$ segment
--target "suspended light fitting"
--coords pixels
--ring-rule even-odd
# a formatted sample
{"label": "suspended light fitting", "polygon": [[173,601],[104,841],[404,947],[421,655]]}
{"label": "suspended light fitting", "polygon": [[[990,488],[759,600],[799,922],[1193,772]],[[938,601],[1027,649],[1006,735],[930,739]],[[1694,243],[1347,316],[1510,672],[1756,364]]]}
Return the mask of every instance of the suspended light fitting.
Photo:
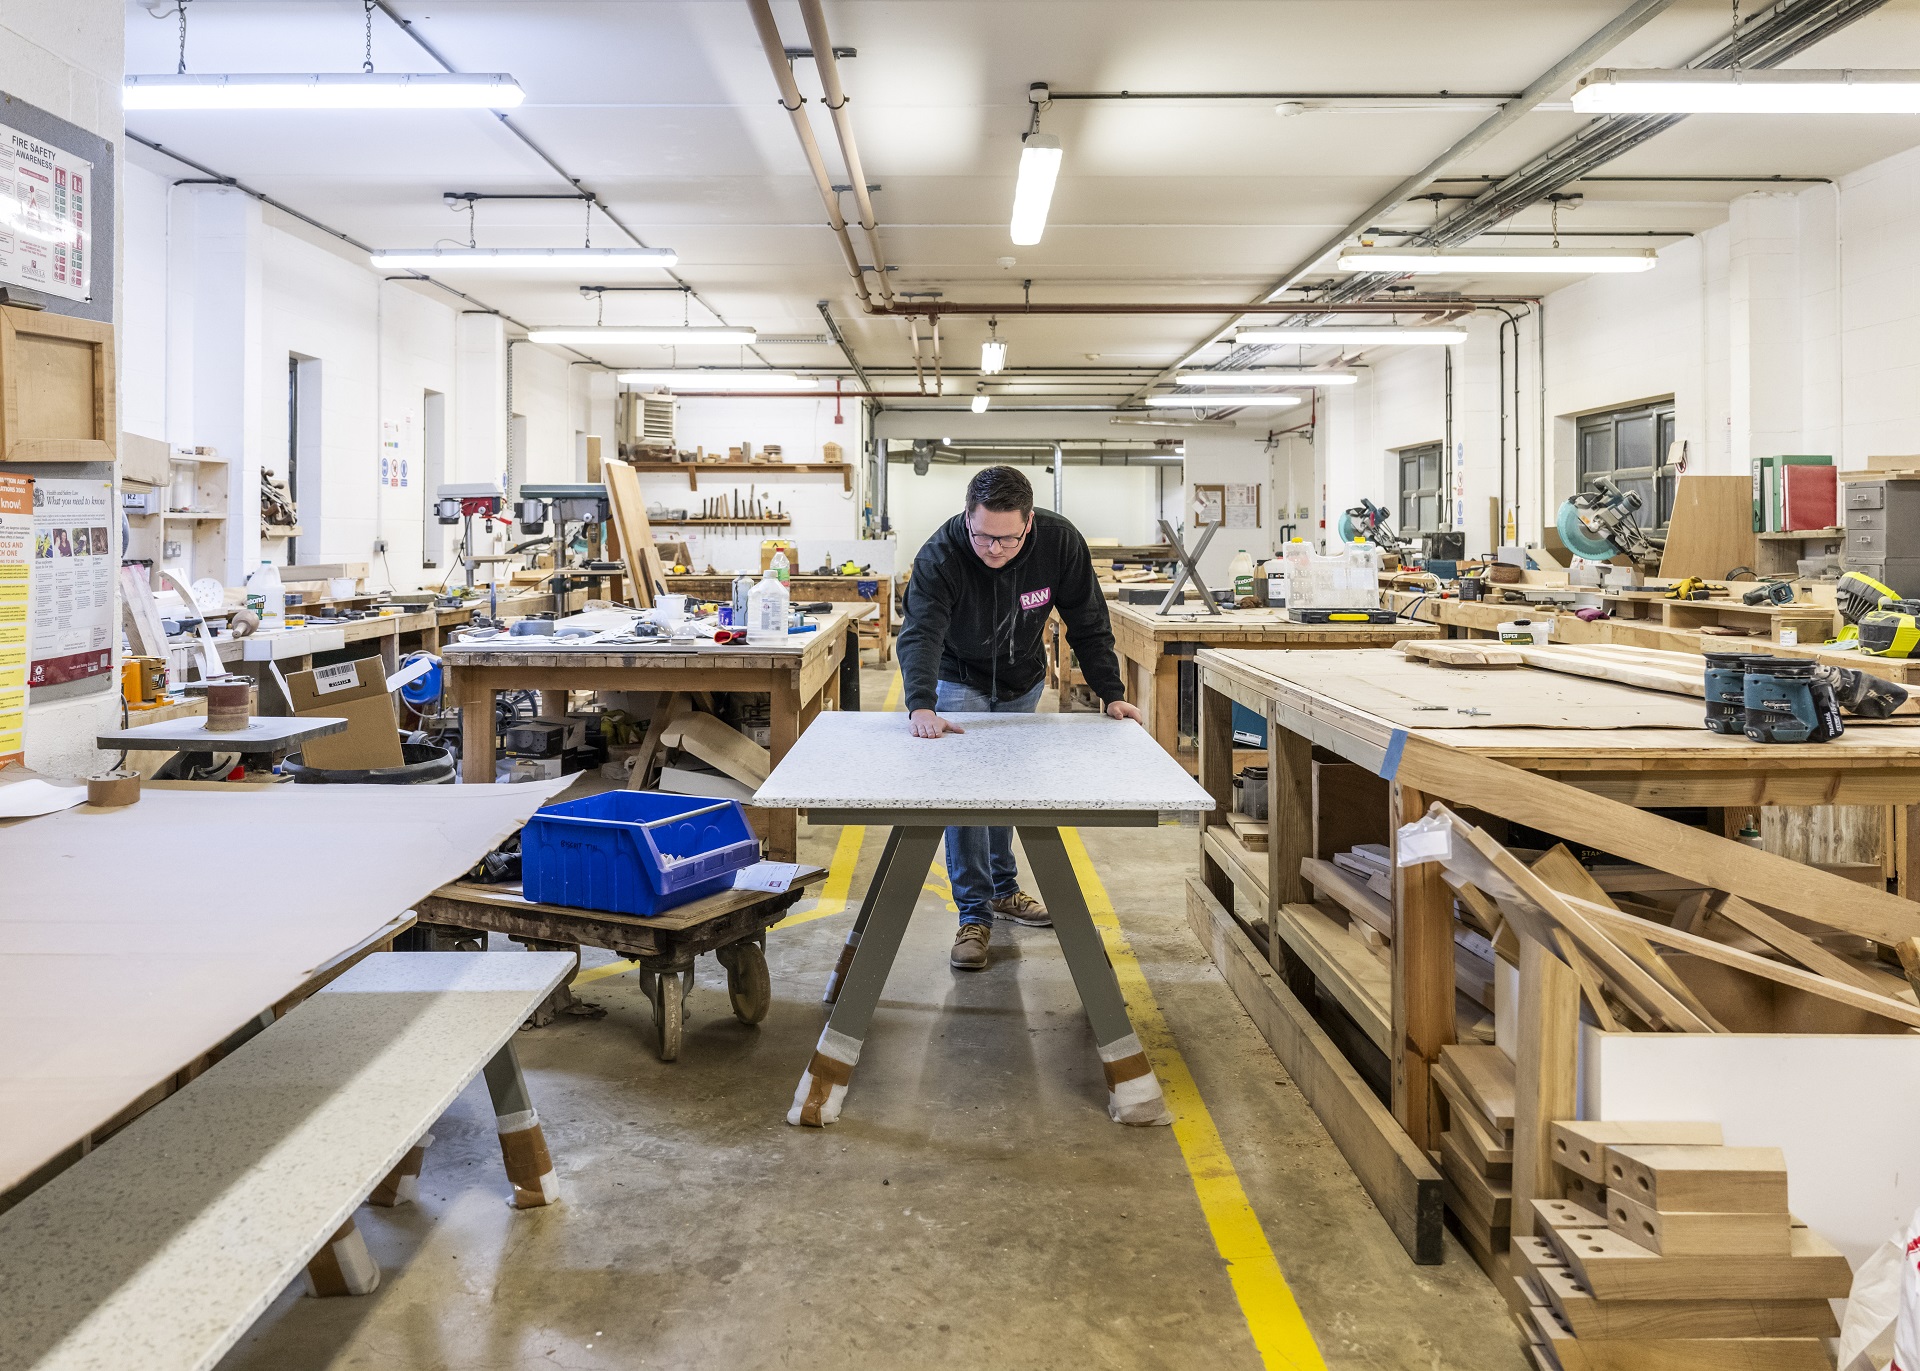
{"label": "suspended light fitting", "polygon": [[753,329],[726,327],[681,327],[590,326],[530,329],[528,334],[529,340],[538,343],[561,344],[620,344],[690,346],[698,345],[749,346],[756,342],[757,334]]}
{"label": "suspended light fitting", "polygon": [[1031,84],[1028,97],[1031,107],[1029,128],[1023,136],[1010,228],[1011,241],[1016,245],[1030,246],[1040,243],[1045,228],[1052,196],[1063,158],[1063,150],[1059,138],[1038,132],[1041,112],[1051,104],[1047,83],[1038,82]]}
{"label": "suspended light fitting", "polygon": [[985,412],[989,409],[991,402],[991,397],[982,390],[977,390],[970,403],[970,409],[973,414],[980,414]]}
{"label": "suspended light fitting", "polygon": [[375,267],[417,270],[611,271],[672,269],[677,263],[677,253],[671,249],[631,248],[501,248],[453,247],[447,248],[382,250],[370,253],[370,260]]}
{"label": "suspended light fitting", "polygon": [[617,381],[627,384],[663,386],[678,390],[807,390],[819,388],[820,378],[780,372],[669,370],[665,371],[634,371],[617,373]]}
{"label": "suspended light fitting", "polygon": [[1358,374],[1350,371],[1277,370],[1241,369],[1242,370],[1182,372],[1175,375],[1175,383],[1184,386],[1245,386],[1251,384],[1298,387],[1326,387],[1357,384]]}
{"label": "suspended light fitting", "polygon": [[172,74],[128,76],[123,83],[123,105],[126,110],[340,110],[363,109],[509,109],[520,105],[526,96],[512,76],[504,74],[396,74],[363,72],[300,74]]}
{"label": "suspended light fitting", "polygon": [[1584,77],[1571,98],[1575,112],[1593,114],[1632,113],[1827,114],[1920,114],[1920,70],[1886,69],[1697,70],[1623,69],[1601,68]]}
{"label": "suspended light fitting", "polygon": [[1389,272],[1414,274],[1575,273],[1631,273],[1652,270],[1658,263],[1653,251],[1568,253],[1556,251],[1474,252],[1434,252],[1415,249],[1355,249],[1344,250],[1335,262],[1338,270],[1354,272]]}
{"label": "suspended light fitting", "polygon": [[1005,342],[997,338],[997,320],[990,319],[990,337],[982,343],[981,352],[980,371],[982,375],[996,374],[1004,370],[1006,362],[1007,346]]}
{"label": "suspended light fitting", "polygon": [[1203,395],[1158,395],[1146,397],[1145,405],[1156,408],[1277,408],[1298,406],[1303,402],[1298,395],[1281,395],[1269,393],[1215,393]]}
{"label": "suspended light fitting", "polygon": [[1318,344],[1362,347],[1380,345],[1458,345],[1466,342],[1467,332],[1459,328],[1427,326],[1387,326],[1325,327],[1294,325],[1239,330],[1235,335],[1235,344]]}

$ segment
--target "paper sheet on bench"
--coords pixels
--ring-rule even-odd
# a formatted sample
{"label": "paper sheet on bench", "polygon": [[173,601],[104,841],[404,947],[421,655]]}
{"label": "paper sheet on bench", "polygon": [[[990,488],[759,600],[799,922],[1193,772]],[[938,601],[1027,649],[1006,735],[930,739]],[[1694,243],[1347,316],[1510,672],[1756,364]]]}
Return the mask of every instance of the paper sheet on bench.
{"label": "paper sheet on bench", "polygon": [[78,809],[0,827],[0,1076],[0,1190],[15,1183],[304,983],[317,969],[363,944],[434,889],[458,877],[573,778],[509,786],[283,786],[212,791],[146,790],[136,805],[110,810]]}
{"label": "paper sheet on bench", "polygon": [[85,786],[56,786],[40,779],[28,779],[0,785],[0,820],[42,816],[70,808],[86,801],[87,793]]}

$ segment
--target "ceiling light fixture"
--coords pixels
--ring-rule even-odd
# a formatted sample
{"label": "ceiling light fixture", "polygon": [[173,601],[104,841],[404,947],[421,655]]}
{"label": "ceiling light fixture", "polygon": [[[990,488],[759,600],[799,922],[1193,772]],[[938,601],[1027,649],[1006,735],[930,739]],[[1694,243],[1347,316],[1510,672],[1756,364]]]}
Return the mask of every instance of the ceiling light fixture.
{"label": "ceiling light fixture", "polygon": [[1448,273],[1482,274],[1505,273],[1631,273],[1651,270],[1658,264],[1654,251],[1568,253],[1555,251],[1475,252],[1432,252],[1413,249],[1347,249],[1337,257],[1336,269],[1353,272]]}
{"label": "ceiling light fixture", "polygon": [[724,327],[681,327],[590,326],[529,329],[528,340],[538,343],[559,344],[618,344],[688,346],[700,345],[749,346],[755,343],[758,334],[752,329]]}
{"label": "ceiling light fixture", "polygon": [[1231,394],[1213,393],[1199,396],[1167,395],[1148,396],[1145,401],[1146,406],[1157,408],[1250,408],[1254,407],[1269,408],[1292,407],[1302,404],[1300,396],[1265,393],[1249,393]]}
{"label": "ceiling light fixture", "polygon": [[672,249],[611,248],[451,248],[377,250],[369,255],[374,267],[419,270],[504,270],[527,271],[667,270],[677,265],[677,253]]}
{"label": "ceiling light fixture", "polygon": [[1031,109],[1029,129],[1022,135],[1022,146],[1010,226],[1011,241],[1017,246],[1037,245],[1042,238],[1063,156],[1059,138],[1038,132],[1041,112],[1051,104],[1047,83],[1037,82],[1031,85],[1028,93]]}
{"label": "ceiling light fixture", "polygon": [[1587,74],[1573,93],[1571,105],[1577,113],[1884,114],[1920,114],[1920,71],[1895,69],[1680,70],[1601,68]]}
{"label": "ceiling light fixture", "polygon": [[981,349],[980,374],[985,375],[997,374],[1005,369],[1007,346],[1005,342],[997,338],[997,320],[990,319],[990,337],[982,343]]}
{"label": "ceiling light fixture", "polygon": [[1324,327],[1294,325],[1239,330],[1235,336],[1235,344],[1318,344],[1363,347],[1381,345],[1458,345],[1466,342],[1467,332],[1459,328],[1424,326],[1394,326]]}
{"label": "ceiling light fixture", "polygon": [[1243,386],[1252,384],[1299,387],[1343,386],[1357,384],[1358,374],[1350,371],[1272,370],[1243,369],[1241,370],[1186,372],[1176,374],[1174,383],[1184,386]]}
{"label": "ceiling light fixture", "polygon": [[504,74],[396,74],[366,72],[306,74],[164,74],[128,76],[123,83],[123,105],[126,110],[337,110],[360,109],[509,109],[520,105],[526,96],[512,76]]}
{"label": "ceiling light fixture", "polygon": [[806,390],[819,388],[820,378],[778,372],[669,370],[665,371],[633,371],[617,373],[617,381],[627,384],[663,386],[678,390]]}
{"label": "ceiling light fixture", "polygon": [[986,412],[991,405],[991,397],[982,390],[977,389],[976,394],[971,398],[970,409],[973,414],[980,414]]}

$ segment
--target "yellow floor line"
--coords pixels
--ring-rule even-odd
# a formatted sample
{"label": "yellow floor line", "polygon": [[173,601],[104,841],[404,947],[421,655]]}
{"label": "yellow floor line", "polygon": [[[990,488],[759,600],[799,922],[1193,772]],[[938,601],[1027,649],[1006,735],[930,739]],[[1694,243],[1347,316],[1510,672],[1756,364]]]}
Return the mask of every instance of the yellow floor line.
{"label": "yellow floor line", "polygon": [[842,913],[846,910],[852,881],[858,864],[866,830],[864,826],[848,825],[842,829],[821,895],[811,907],[790,914],[774,927],[784,929]]}
{"label": "yellow floor line", "polygon": [[1061,835],[1119,981],[1133,1025],[1158,1076],[1175,1119],[1172,1127],[1218,1252],[1227,1264],[1230,1281],[1264,1366],[1299,1371],[1325,1371],[1325,1363],[1240,1182],[1234,1166],[1076,829],[1062,828]]}
{"label": "yellow floor line", "polygon": [[631,959],[620,959],[613,962],[581,971],[575,975],[571,984],[576,987],[625,973],[637,967],[638,963]]}
{"label": "yellow floor line", "polygon": [[882,712],[897,712],[901,707],[903,699],[903,676],[896,670],[892,675],[889,687],[881,707]]}

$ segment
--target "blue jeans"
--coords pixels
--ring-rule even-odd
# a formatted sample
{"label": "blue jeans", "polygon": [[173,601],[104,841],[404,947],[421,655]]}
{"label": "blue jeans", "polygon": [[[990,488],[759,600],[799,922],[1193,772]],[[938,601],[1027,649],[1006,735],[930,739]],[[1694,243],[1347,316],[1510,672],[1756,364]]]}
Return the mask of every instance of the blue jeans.
{"label": "blue jeans", "polygon": [[[994,916],[988,902],[1015,894],[1018,889],[1012,827],[947,827],[945,834],[946,863],[960,924],[991,925]],[[997,702],[971,687],[943,680],[936,683],[936,710],[941,714],[989,712],[1035,712],[1045,683],[1014,699]]]}

